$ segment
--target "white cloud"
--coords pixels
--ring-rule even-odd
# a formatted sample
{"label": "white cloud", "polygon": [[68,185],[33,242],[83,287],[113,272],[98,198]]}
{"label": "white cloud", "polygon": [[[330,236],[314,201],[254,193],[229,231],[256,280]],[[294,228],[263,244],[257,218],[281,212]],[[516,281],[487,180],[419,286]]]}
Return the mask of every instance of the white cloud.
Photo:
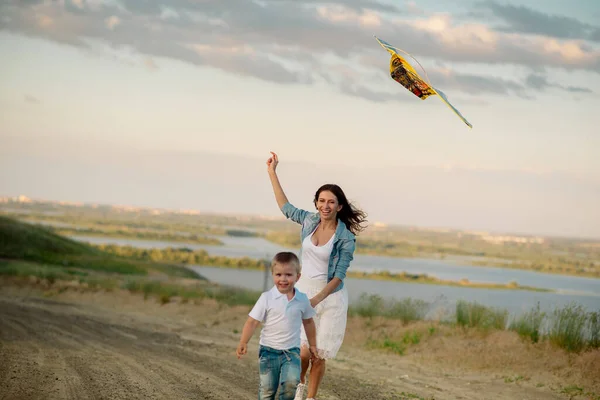
{"label": "white cloud", "polygon": [[221,46],[201,44],[195,44],[187,46],[196,52],[201,55],[214,54],[222,54],[245,55],[250,55],[256,53],[254,49],[250,46],[246,45],[234,46]]}
{"label": "white cloud", "polygon": [[149,57],[145,57],[143,61],[144,65],[149,69],[152,70],[157,70],[158,68],[153,58]]}
{"label": "white cloud", "polygon": [[327,6],[321,6],[317,7],[317,12],[320,17],[330,22],[337,23],[348,23],[368,27],[377,27],[381,26],[382,20],[378,13],[368,10],[364,10],[361,12],[339,5],[329,5]]}
{"label": "white cloud", "polygon": [[54,21],[51,17],[42,14],[37,17],[37,20],[40,27],[45,28],[51,27],[54,23]]}
{"label": "white cloud", "polygon": [[[67,10],[67,5],[52,1],[40,2],[33,6],[0,6],[0,29],[45,38],[81,47],[97,40],[119,49],[126,48],[140,56],[139,60],[157,57],[174,59],[279,83],[305,83],[323,79],[335,86],[339,85],[335,76],[344,77],[344,84],[354,85],[353,95],[360,95],[370,90],[368,98],[376,98],[381,92],[374,92],[373,85],[381,84],[389,88],[388,55],[373,39],[374,34],[415,55],[428,71],[441,62],[452,63],[455,70],[466,64],[477,66],[474,75],[463,74],[459,76],[438,72],[439,76],[448,78],[451,85],[471,96],[479,90],[504,95],[522,92],[526,72],[510,81],[499,79],[490,66],[520,66],[527,70],[551,67],[569,70],[578,69],[600,73],[600,50],[592,43],[569,39],[563,40],[540,35],[508,33],[479,22],[465,22],[443,12],[430,15],[412,13],[417,3],[408,2],[404,13],[386,9],[384,5],[368,0],[335,1],[324,4],[313,0],[248,2],[239,0],[234,14],[230,3],[214,0],[195,2],[176,0],[165,3],[159,0],[108,0],[101,6],[98,0],[81,0],[76,3],[85,6],[79,11]],[[344,65],[343,72],[331,69],[331,65]],[[573,86],[565,80],[564,87]],[[125,24],[127,29],[117,29]]]}
{"label": "white cloud", "polygon": [[440,50],[448,55],[455,53],[460,56],[458,60],[486,62],[501,62],[518,64],[561,67],[572,67],[595,70],[600,73],[600,50],[588,45],[582,40],[562,40],[539,35],[527,35],[494,31],[489,27],[480,23],[456,23],[449,14],[436,14],[427,18],[415,19],[396,19],[398,24],[414,28],[431,36],[438,45]]}
{"label": "white cloud", "polygon": [[571,63],[588,63],[599,57],[600,52],[586,52],[583,48],[583,44],[581,40],[576,41],[570,40],[562,42],[556,39],[548,38],[541,38],[537,41],[541,42],[542,48],[545,53],[553,55],[558,55],[564,62]]}
{"label": "white cloud", "polygon": [[160,18],[164,20],[173,19],[179,19],[180,17],[179,13],[173,9],[168,7],[163,6]]}
{"label": "white cloud", "polygon": [[108,29],[113,30],[114,28],[115,27],[121,23],[121,21],[119,17],[113,15],[105,19],[105,24]]}

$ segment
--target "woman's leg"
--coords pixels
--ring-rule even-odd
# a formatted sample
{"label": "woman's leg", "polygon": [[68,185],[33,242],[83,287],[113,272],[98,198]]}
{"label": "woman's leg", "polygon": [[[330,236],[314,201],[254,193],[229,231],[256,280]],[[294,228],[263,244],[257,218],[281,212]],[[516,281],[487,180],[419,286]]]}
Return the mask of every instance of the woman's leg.
{"label": "woman's leg", "polygon": [[300,382],[297,387],[295,396],[293,400],[303,400],[306,389],[305,382],[306,384],[306,375],[310,362],[310,353],[307,347],[301,347],[300,358]]}
{"label": "woman's leg", "polygon": [[309,381],[307,397],[308,399],[316,397],[319,387],[325,372],[326,367],[326,363],[325,359],[317,359],[313,360],[310,372],[310,376]]}

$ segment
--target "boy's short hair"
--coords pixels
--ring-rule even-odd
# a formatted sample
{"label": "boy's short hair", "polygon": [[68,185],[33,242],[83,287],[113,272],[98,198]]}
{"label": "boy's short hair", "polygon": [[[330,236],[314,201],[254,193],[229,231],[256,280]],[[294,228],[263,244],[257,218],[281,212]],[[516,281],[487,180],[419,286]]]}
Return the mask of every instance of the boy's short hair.
{"label": "boy's short hair", "polygon": [[289,265],[293,266],[297,274],[300,274],[301,270],[300,263],[298,258],[295,253],[289,252],[279,252],[273,257],[271,265],[271,271],[273,271],[273,267],[277,264],[284,265]]}

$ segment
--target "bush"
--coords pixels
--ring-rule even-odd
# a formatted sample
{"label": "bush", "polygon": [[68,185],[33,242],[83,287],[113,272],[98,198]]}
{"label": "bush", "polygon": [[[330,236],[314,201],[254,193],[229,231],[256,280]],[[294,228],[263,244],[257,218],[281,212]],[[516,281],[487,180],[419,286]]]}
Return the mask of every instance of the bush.
{"label": "bush", "polygon": [[484,306],[476,302],[468,302],[461,300],[459,300],[456,305],[456,321],[458,325],[465,327],[471,327],[488,330],[489,329],[505,329],[508,317],[508,311]]}
{"label": "bush", "polygon": [[509,329],[517,332],[521,337],[530,339],[533,343],[537,343],[541,337],[541,326],[546,314],[540,311],[540,305],[538,301],[536,308],[518,317],[510,323]]}
{"label": "bush", "polygon": [[570,352],[578,352],[582,350],[586,347],[585,330],[588,320],[588,316],[581,305],[576,305],[573,302],[562,309],[555,309],[549,332],[549,339],[553,344]]}

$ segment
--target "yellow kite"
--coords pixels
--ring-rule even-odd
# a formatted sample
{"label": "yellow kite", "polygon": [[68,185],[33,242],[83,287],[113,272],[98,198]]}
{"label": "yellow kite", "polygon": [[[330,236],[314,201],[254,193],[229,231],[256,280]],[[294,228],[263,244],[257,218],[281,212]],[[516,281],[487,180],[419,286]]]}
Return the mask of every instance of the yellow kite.
{"label": "yellow kite", "polygon": [[[398,52],[404,53],[412,57],[412,56],[404,51],[393,46],[375,36],[379,44],[391,54],[390,67],[390,74],[392,78],[418,97],[423,100],[433,95],[438,95],[446,105],[448,105],[465,124],[472,128],[472,126],[452,104],[448,100],[445,94],[438,89],[433,87],[430,83],[424,81],[415,70]],[[417,63],[419,62],[415,59]]]}

